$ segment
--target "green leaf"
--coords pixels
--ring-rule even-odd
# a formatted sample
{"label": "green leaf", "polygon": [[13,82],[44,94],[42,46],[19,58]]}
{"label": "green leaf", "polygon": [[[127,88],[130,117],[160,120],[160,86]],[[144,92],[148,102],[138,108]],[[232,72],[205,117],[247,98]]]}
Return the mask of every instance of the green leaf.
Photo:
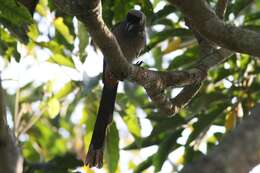
{"label": "green leaf", "polygon": [[175,36],[191,36],[191,31],[190,31],[186,29],[180,28],[176,28],[178,29],[167,29],[160,32],[154,33],[156,34],[151,35],[149,44],[146,46],[148,47],[146,47],[144,52],[145,52],[149,51],[159,43],[165,40]]}
{"label": "green leaf", "polygon": [[25,25],[29,24],[33,22],[32,17],[30,13],[27,9],[27,8],[22,5],[22,4],[15,0],[0,0],[0,17],[2,17],[9,21],[13,24],[19,27],[21,27],[24,25]]}
{"label": "green leaf", "polygon": [[175,70],[181,67],[183,68],[181,69],[186,68],[187,68],[192,65],[193,65],[193,64],[198,58],[198,50],[199,52],[197,45],[196,47],[186,50],[183,54],[174,58],[170,64],[168,68],[168,70]]}
{"label": "green leaf", "polygon": [[220,116],[224,109],[227,105],[224,103],[219,103],[221,104],[216,104],[214,109],[208,113],[206,114],[202,114],[197,118],[199,118],[198,122],[196,122],[193,126],[194,130],[193,131],[190,135],[187,141],[186,145],[188,145],[198,137],[206,128],[210,126],[215,119]]}
{"label": "green leaf", "polygon": [[172,13],[177,9],[171,5],[166,5],[162,8],[164,9],[159,10],[158,12],[153,15],[153,22],[151,23],[156,24],[158,24],[158,21],[161,21],[159,20],[163,18],[165,19],[167,15],[171,14]]}
{"label": "green leaf", "polygon": [[62,54],[55,54],[49,58],[48,61],[49,62],[55,63],[61,65],[67,66],[68,67],[75,68],[75,66],[71,58],[63,56]]}
{"label": "green leaf", "polygon": [[46,17],[48,15],[48,11],[46,7],[48,6],[48,0],[40,0],[36,7],[36,11],[42,16]]}
{"label": "green leaf", "polygon": [[38,28],[37,28],[36,24],[31,24],[29,27],[28,35],[32,40],[36,40],[38,38],[39,34]]}
{"label": "green leaf", "polygon": [[79,45],[79,56],[82,63],[84,63],[87,56],[87,54],[86,50],[85,50],[89,42],[89,35],[85,26],[82,22],[79,21],[78,28]]}
{"label": "green leaf", "polygon": [[117,169],[119,158],[119,136],[118,131],[115,125],[115,123],[112,123],[108,129],[108,131],[106,141],[105,154],[105,158],[108,168],[109,172],[111,173],[115,173]]}
{"label": "green leaf", "polygon": [[218,69],[210,71],[209,74],[212,78],[215,83],[221,81],[221,80],[226,78],[233,73],[231,71],[230,69],[226,69],[223,67],[219,67]]}
{"label": "green leaf", "polygon": [[76,85],[75,82],[71,81],[70,81],[64,85],[57,93],[55,93],[54,97],[58,99],[59,100],[63,98],[69,94],[74,90]]}
{"label": "green leaf", "polygon": [[238,66],[239,68],[244,70],[244,68],[245,70],[247,66],[250,62],[250,60],[251,60],[249,55],[241,55],[240,60]]}
{"label": "green leaf", "polygon": [[153,159],[154,155],[151,156],[146,159],[146,160],[141,163],[135,168],[134,173],[141,173],[146,169],[152,165],[153,161]]}
{"label": "green leaf", "polygon": [[17,50],[17,41],[14,37],[10,36],[10,34],[6,31],[4,29],[0,28],[0,38],[1,36],[0,43],[0,55],[2,55],[6,60],[10,61],[13,56],[17,62],[19,62],[21,57]]}
{"label": "green leaf", "polygon": [[166,138],[159,146],[159,148],[154,158],[153,159],[153,164],[155,167],[155,172],[159,172],[161,169],[170,152],[178,147],[177,143],[176,142],[177,140],[180,136],[183,130],[183,128],[179,129],[170,135],[166,137]]}
{"label": "green leaf", "polygon": [[48,113],[50,117],[51,118],[55,118],[58,114],[60,110],[60,104],[58,100],[59,99],[53,98],[51,98],[48,102],[47,104],[48,108],[47,106]]}
{"label": "green leaf", "polygon": [[189,163],[196,159],[200,158],[204,155],[203,154],[202,152],[198,150],[194,150],[194,148],[189,146],[188,145],[185,149],[184,158],[184,163]]}
{"label": "green leaf", "polygon": [[141,131],[139,130],[141,129],[140,124],[136,115],[136,107],[133,105],[128,103],[126,107],[127,107],[125,111],[126,115],[124,116],[123,117],[124,121],[125,121],[130,132],[135,136],[140,136]]}
{"label": "green leaf", "polygon": [[[194,99],[190,105],[190,107],[189,107],[192,112],[197,112],[206,110],[207,112],[209,109],[210,108],[215,108],[215,104],[216,105],[230,101],[228,95],[224,93],[217,90],[214,90],[207,93],[204,93],[199,95],[195,98]],[[205,107],[206,104],[209,107]]]}
{"label": "green leaf", "polygon": [[141,138],[136,138],[134,142],[123,148],[125,150],[129,150],[138,149],[158,144],[163,141],[164,138],[168,136],[168,135],[172,133],[173,132],[165,132],[167,133],[162,133],[158,135],[151,135],[147,137]]}
{"label": "green leaf", "polygon": [[33,82],[31,82],[27,84],[21,88],[20,89],[20,93],[19,102],[21,103],[25,103],[25,102],[29,103],[37,101],[41,99],[42,99],[43,93],[43,85],[37,86],[38,87],[33,87]]}
{"label": "green leaf", "polygon": [[[95,104],[89,104],[88,100],[86,100],[82,111],[82,117],[80,123],[81,124],[85,124],[86,126],[86,135],[84,137],[85,148],[88,149],[90,144],[91,139],[94,128],[94,127],[96,120],[96,115],[95,117],[96,112],[92,112],[92,109],[91,111],[90,107],[94,107],[93,109],[97,110],[96,109],[96,108]],[[72,105],[72,106],[76,107],[73,105]]]}
{"label": "green leaf", "polygon": [[63,18],[59,17],[55,19],[54,24],[55,27],[61,35],[65,38],[68,43],[72,44],[74,40],[73,36],[70,33],[69,29],[65,24],[63,21]]}
{"label": "green leaf", "polygon": [[51,50],[49,51],[51,51],[55,54],[62,54],[65,48],[64,45],[59,44],[59,43],[53,40],[52,41],[46,42],[37,42],[38,45],[44,48],[47,48]]}
{"label": "green leaf", "polygon": [[245,9],[252,3],[255,1],[252,0],[236,0],[236,2],[234,3],[230,3],[230,5],[228,7],[226,14],[226,19],[230,13],[233,13],[235,16],[236,17]]}
{"label": "green leaf", "polygon": [[243,22],[247,23],[257,20],[259,20],[260,18],[260,12],[256,12],[245,16],[245,21]]}
{"label": "green leaf", "polygon": [[162,120],[154,126],[153,131],[152,129],[151,135],[159,135],[157,134],[163,133],[167,131],[173,131],[180,126],[186,123],[186,122],[190,120],[190,118],[185,119],[182,117],[178,115],[173,116],[175,117],[171,117],[165,120]]}

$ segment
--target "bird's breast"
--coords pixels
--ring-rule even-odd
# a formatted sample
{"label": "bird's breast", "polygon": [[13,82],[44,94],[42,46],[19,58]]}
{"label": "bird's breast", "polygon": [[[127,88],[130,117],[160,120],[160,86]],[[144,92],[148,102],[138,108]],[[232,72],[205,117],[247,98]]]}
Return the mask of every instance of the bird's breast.
{"label": "bird's breast", "polygon": [[144,36],[128,36],[123,40],[119,41],[120,46],[124,55],[130,62],[139,55],[140,51],[144,48],[145,40]]}

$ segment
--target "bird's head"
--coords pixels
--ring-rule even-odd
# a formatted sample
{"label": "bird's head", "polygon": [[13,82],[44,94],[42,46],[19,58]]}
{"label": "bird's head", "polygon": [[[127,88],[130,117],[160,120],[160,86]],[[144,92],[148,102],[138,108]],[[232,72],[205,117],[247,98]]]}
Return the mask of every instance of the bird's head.
{"label": "bird's head", "polygon": [[132,10],[128,12],[126,19],[127,24],[127,28],[126,28],[128,32],[137,32],[144,31],[145,25],[145,19],[146,21],[145,15],[140,11],[136,10]]}

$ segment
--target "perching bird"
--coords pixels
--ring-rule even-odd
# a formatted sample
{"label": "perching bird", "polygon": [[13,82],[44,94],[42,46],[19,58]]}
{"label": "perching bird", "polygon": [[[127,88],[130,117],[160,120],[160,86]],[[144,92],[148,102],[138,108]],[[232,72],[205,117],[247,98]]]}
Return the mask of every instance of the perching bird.
{"label": "perching bird", "polygon": [[[93,167],[101,168],[103,164],[103,153],[105,141],[106,133],[107,126],[112,122],[116,96],[118,84],[118,81],[115,79],[110,71],[108,66],[104,59],[103,74],[103,80],[104,86],[101,99],[97,117],[91,141],[89,149],[86,157],[85,164]],[[140,51],[144,48],[146,40],[145,29],[145,15],[140,11],[132,10],[128,12],[125,20],[119,23],[114,27],[112,31],[118,42],[124,55],[130,63],[131,61],[139,55]]]}

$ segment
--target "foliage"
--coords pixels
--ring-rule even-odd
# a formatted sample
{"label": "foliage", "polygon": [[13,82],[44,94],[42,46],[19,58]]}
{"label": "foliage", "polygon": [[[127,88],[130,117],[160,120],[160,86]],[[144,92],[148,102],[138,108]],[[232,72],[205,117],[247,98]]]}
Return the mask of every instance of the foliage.
{"label": "foliage", "polygon": [[[152,166],[156,172],[161,170],[169,163],[174,171],[180,170],[183,165],[210,151],[221,139],[224,133],[235,127],[243,118],[260,98],[260,91],[259,60],[244,54],[235,54],[233,57],[209,72],[208,76],[199,93],[188,106],[175,116],[168,118],[158,112],[141,87],[129,82],[124,82],[122,92],[118,94],[115,113],[116,117],[108,132],[109,139],[105,155],[105,166],[108,172],[121,172],[124,166],[119,164],[124,157],[121,153],[119,157],[120,151],[132,153],[128,167],[136,172],[141,172]],[[94,77],[90,77],[84,73],[80,73],[83,78],[77,79],[70,77],[68,81],[63,82],[63,87],[57,89],[54,79],[42,82],[27,81],[17,87],[15,93],[6,92],[6,103],[9,111],[12,116],[14,130],[25,161],[25,172],[39,171],[46,172],[68,172],[81,166],[88,147],[93,129],[101,92],[100,74]],[[4,63],[3,72],[11,66],[13,61],[20,62],[32,57],[40,63],[54,64],[56,68],[78,72],[84,71],[83,66],[89,58],[88,50],[94,47],[84,26],[77,19],[54,10],[51,1],[39,0],[33,20],[25,7],[13,0],[0,0],[0,53]],[[143,53],[146,58],[144,67],[155,68],[159,70],[179,70],[188,69],[194,65],[199,58],[199,50],[196,42],[191,32],[184,25],[184,19],[181,13],[165,1],[133,0],[129,1],[119,0],[108,0],[103,2],[103,18],[109,27],[123,19],[128,10],[139,7],[147,15],[147,30],[149,37],[148,43]],[[260,2],[252,3],[252,1],[234,0],[227,9],[226,20],[230,23],[239,23],[244,27],[259,31],[260,23]],[[151,146],[158,146],[157,152],[150,150],[149,154],[142,155],[131,150],[143,151]],[[144,136],[141,129],[150,129],[143,125],[145,121],[153,127],[149,136]],[[49,55],[45,59],[36,54],[39,50]],[[216,0],[211,0],[210,3],[214,9]],[[24,38],[28,38],[28,42],[24,45]],[[179,91],[168,91],[169,95]],[[42,30],[44,20],[47,26]],[[76,114],[78,121],[73,120]],[[88,173],[91,169],[84,168]],[[124,126],[128,129],[126,134]]]}

